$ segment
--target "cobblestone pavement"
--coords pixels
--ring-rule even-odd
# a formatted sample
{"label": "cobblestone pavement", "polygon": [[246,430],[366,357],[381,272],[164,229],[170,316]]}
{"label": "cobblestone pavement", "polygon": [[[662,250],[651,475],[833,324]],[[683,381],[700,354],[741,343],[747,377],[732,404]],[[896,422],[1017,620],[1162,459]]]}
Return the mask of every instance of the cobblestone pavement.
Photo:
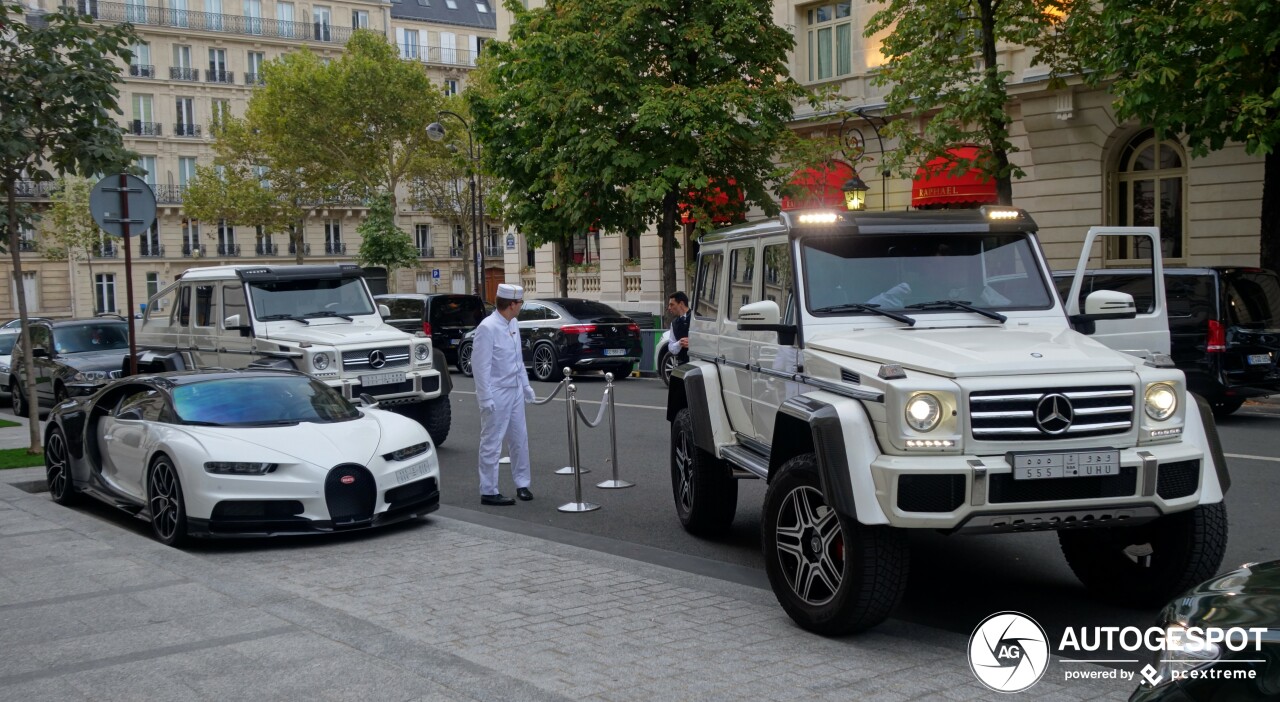
{"label": "cobblestone pavement", "polygon": [[[768,591],[438,516],[390,529],[329,537],[202,543],[183,553],[153,542],[142,524],[101,507],[66,509],[10,484],[41,479],[37,469],[0,472],[0,677],[0,700],[380,700],[855,700],[862,701],[1011,699],[983,688],[968,670],[963,636],[892,620],[867,634],[827,640],[796,629]],[[1064,664],[1053,661],[1043,680],[1022,696],[1037,701],[1123,699],[1133,684],[1115,681],[1063,682]]]}

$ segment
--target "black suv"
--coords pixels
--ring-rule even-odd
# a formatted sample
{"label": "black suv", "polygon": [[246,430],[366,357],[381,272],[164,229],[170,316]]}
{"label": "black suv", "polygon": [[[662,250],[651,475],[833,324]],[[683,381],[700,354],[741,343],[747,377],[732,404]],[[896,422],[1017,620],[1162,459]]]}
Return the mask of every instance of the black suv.
{"label": "black suv", "polygon": [[[1280,280],[1274,272],[1262,268],[1222,267],[1164,269],[1173,363],[1186,374],[1189,390],[1206,398],[1218,418],[1235,412],[1247,398],[1280,393],[1280,370],[1276,367],[1280,351]],[[1139,314],[1154,309],[1150,272],[1136,269],[1107,269],[1088,272],[1081,289],[1081,300],[1094,290],[1116,290],[1133,295]],[[1065,297],[1071,285],[1072,271],[1054,272],[1059,295]]]}
{"label": "black suv", "polygon": [[[129,348],[127,322],[117,318],[100,317],[92,319],[32,322],[29,326],[35,368],[37,400],[40,406],[53,406],[70,397],[92,394],[110,379],[120,377]],[[8,384],[11,391],[14,415],[29,416],[31,411],[27,404],[25,368],[20,360],[23,356],[22,343],[21,338],[14,344],[13,357]]]}
{"label": "black suv", "polygon": [[458,348],[467,332],[475,328],[487,314],[483,300],[474,294],[387,294],[374,296],[377,302],[388,307],[391,315],[383,320],[388,324],[409,333],[423,332],[431,338],[434,349],[443,352],[448,362],[458,364]]}

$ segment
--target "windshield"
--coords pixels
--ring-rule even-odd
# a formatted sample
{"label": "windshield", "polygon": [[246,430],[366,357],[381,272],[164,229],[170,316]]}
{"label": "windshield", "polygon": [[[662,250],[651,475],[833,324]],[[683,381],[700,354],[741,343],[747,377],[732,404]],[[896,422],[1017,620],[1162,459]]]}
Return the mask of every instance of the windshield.
{"label": "windshield", "polygon": [[0,334],[0,355],[10,355],[12,351],[15,342],[19,335],[16,333],[8,333],[4,334]]}
{"label": "windshield", "polygon": [[[874,305],[883,310],[907,310],[912,305],[943,300],[957,300],[988,309],[1048,309],[1053,301],[1037,264],[1029,238],[1023,234],[911,234],[871,235],[860,234],[834,237],[806,237],[802,242],[807,309],[816,315],[866,313],[840,307],[857,304]],[[915,309],[910,312],[916,316],[923,311]]]}
{"label": "windshield", "polygon": [[373,314],[375,309],[362,280],[358,278],[331,279],[324,279],[256,282],[248,284],[256,319],[260,320],[283,317],[334,316],[344,315],[348,316]]}
{"label": "windshield", "polygon": [[91,323],[82,325],[66,326],[58,326],[53,329],[54,351],[61,354],[71,354],[89,352],[128,349],[128,337],[126,325],[121,323]]}
{"label": "windshield", "polygon": [[269,426],[305,422],[328,423],[350,420],[360,416],[357,409],[332,389],[309,377],[297,376],[264,377],[259,375],[241,378],[220,379],[179,386],[173,391],[173,401],[176,412],[181,422],[225,426]]}

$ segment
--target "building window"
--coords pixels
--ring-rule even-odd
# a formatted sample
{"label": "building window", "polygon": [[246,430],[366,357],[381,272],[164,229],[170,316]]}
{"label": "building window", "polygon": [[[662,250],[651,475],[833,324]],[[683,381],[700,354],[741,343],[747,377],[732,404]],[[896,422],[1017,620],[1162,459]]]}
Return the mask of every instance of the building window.
{"label": "building window", "polygon": [[839,76],[849,75],[852,71],[852,35],[851,0],[807,8],[805,12],[807,28],[806,39],[808,46],[808,81],[824,80]]}
{"label": "building window", "polygon": [[419,58],[420,52],[420,39],[418,30],[410,29],[397,28],[396,31],[400,52],[401,58],[410,59],[415,59]]}
{"label": "building window", "polygon": [[156,157],[152,156],[140,156],[138,160],[137,164],[144,172],[142,177],[145,182],[153,187],[156,185]]}
{"label": "building window", "polygon": [[447,96],[453,96],[458,94],[459,91],[458,80],[449,79],[444,81],[444,91]]}
{"label": "building window", "polygon": [[191,249],[195,248],[199,246],[199,225],[198,220],[184,219],[182,223],[182,233],[184,249],[184,253],[189,253]]}
{"label": "building window", "polygon": [[235,243],[235,235],[234,226],[230,225],[225,219],[219,221],[217,230],[217,234],[220,253],[224,253],[230,249]]}
{"label": "building window", "polygon": [[[36,272],[23,272],[22,277],[23,292],[26,300],[26,306],[28,313],[30,313],[40,310],[39,291],[38,281]],[[16,312],[18,308],[16,282],[11,279],[11,298],[13,301],[13,308]]]}
{"label": "building window", "polygon": [[146,299],[149,300],[155,296],[159,291],[160,285],[158,272],[148,272],[146,275]]}
{"label": "building window", "polygon": [[353,29],[369,29],[369,12],[362,10],[352,10],[352,25]]}
{"label": "building window", "polygon": [[231,116],[230,103],[229,99],[211,99],[211,110],[212,120],[214,124],[219,124],[223,122]]}
{"label": "building window", "polygon": [[313,11],[313,27],[315,40],[327,42],[332,41],[331,26],[331,12],[330,8],[316,6]]}
{"label": "building window", "polygon": [[[1185,149],[1177,140],[1157,140],[1154,130],[1146,130],[1136,136],[1121,149],[1113,182],[1117,185],[1113,193],[1114,201],[1115,223],[1120,226],[1154,226],[1160,229],[1162,259],[1179,260],[1186,257],[1187,214],[1186,209],[1187,172]],[[1106,256],[1109,261],[1149,260],[1151,256],[1147,238],[1114,237]]]}
{"label": "building window", "polygon": [[115,274],[100,274],[95,274],[95,313],[108,312],[116,312],[115,281]]}
{"label": "building window", "polygon": [[452,245],[453,248],[460,252],[462,251],[465,245],[465,233],[462,225],[454,224],[454,233]]}
{"label": "building window", "polygon": [[639,261],[641,254],[641,247],[639,234],[634,236],[627,236],[627,250],[626,259],[629,261]]}
{"label": "building window", "polygon": [[419,251],[419,256],[430,256],[432,247],[431,234],[431,224],[416,224],[415,231],[416,245]]}
{"label": "building window", "polygon": [[261,52],[250,51],[247,55],[247,71],[245,77],[245,84],[250,85],[259,84],[264,84],[263,69],[265,62],[265,53]]}
{"label": "building window", "polygon": [[337,245],[341,243],[341,221],[334,219],[324,220],[325,240],[327,246]]}

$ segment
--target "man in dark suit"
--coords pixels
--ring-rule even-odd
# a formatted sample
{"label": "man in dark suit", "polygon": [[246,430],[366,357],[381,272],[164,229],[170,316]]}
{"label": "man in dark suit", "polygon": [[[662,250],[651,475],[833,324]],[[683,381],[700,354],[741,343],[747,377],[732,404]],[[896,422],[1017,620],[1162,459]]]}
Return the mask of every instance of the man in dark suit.
{"label": "man in dark suit", "polygon": [[690,315],[689,299],[683,291],[677,291],[668,297],[667,310],[676,317],[672,321],[668,347],[669,353],[674,354],[681,364],[687,363],[689,359],[688,350],[689,341]]}

